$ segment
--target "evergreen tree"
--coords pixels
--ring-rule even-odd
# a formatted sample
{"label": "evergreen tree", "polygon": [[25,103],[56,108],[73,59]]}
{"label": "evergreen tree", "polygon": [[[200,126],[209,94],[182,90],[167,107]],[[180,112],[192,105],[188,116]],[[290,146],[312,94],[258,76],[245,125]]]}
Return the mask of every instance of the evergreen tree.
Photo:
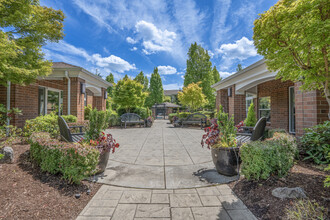
{"label": "evergreen tree", "polygon": [[220,75],[216,67],[217,66],[214,66],[212,72],[214,80],[214,83],[216,83],[220,81],[221,80]]}
{"label": "evergreen tree", "polygon": [[146,91],[148,90],[148,86],[149,82],[148,78],[145,76],[144,75],[143,71],[142,71],[133,79],[138,82],[144,86],[143,90]]}
{"label": "evergreen tree", "polygon": [[236,73],[237,72],[243,69],[241,64],[238,64],[236,69]]}
{"label": "evergreen tree", "polygon": [[214,82],[214,77],[212,73],[212,64],[210,60],[210,56],[208,54],[207,50],[204,50],[202,46],[198,45],[195,41],[195,43],[191,45],[188,52],[187,67],[186,72],[184,78],[184,85],[186,88],[189,84],[201,82],[200,86],[202,87],[203,92],[207,98],[208,102],[209,102],[210,106],[214,107],[215,103],[215,96],[214,94],[215,90],[211,86]]}
{"label": "evergreen tree", "polygon": [[249,107],[247,117],[244,122],[245,126],[255,126],[255,125],[257,121],[256,115],[254,110],[254,106],[253,102],[252,102]]}
{"label": "evergreen tree", "polygon": [[158,68],[156,67],[153,72],[150,79],[149,95],[146,102],[148,102],[145,104],[149,107],[150,107],[156,103],[162,103],[164,98],[164,95],[162,81],[160,76],[158,72]]}
{"label": "evergreen tree", "polygon": [[109,96],[112,97],[113,86],[115,86],[114,79],[114,77],[112,73],[111,73],[106,77],[106,81],[111,83],[113,85],[109,87],[108,86],[107,91]]}

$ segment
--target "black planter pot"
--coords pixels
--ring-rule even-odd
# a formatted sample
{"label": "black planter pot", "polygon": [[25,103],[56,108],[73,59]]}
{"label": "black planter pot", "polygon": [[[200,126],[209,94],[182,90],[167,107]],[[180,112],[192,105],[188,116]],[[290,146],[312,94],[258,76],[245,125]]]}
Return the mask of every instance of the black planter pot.
{"label": "black planter pot", "polygon": [[[219,147],[221,148],[212,148],[211,150],[213,162],[216,168],[217,172],[223,175],[229,176],[233,176],[238,174],[237,172],[238,166],[241,162],[240,158],[239,157],[239,148],[223,148]],[[237,156],[238,158],[238,164],[237,161]]]}
{"label": "black planter pot", "polygon": [[96,174],[99,174],[104,172],[107,166],[108,161],[110,153],[111,152],[106,152],[102,154],[101,153],[99,157],[98,170]]}

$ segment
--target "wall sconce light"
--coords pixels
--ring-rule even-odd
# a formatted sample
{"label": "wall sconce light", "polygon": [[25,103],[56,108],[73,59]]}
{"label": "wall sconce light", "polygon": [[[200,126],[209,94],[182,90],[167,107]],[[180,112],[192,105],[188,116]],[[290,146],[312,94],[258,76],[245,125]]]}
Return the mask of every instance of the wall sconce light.
{"label": "wall sconce light", "polygon": [[86,84],[84,83],[80,83],[81,89],[81,94],[85,94],[86,92]]}
{"label": "wall sconce light", "polygon": [[105,89],[104,94],[104,99],[107,99],[107,91]]}
{"label": "wall sconce light", "polygon": [[231,87],[229,88],[228,89],[228,97],[232,97],[232,87]]}

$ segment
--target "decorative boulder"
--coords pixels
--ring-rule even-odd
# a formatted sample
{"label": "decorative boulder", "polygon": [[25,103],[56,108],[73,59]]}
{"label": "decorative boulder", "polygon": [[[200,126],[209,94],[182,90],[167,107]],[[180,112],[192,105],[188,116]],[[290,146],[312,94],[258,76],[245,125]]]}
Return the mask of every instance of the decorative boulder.
{"label": "decorative boulder", "polygon": [[303,189],[299,187],[292,188],[284,187],[278,187],[280,188],[276,188],[272,191],[272,195],[278,198],[283,199],[289,199],[306,198],[306,194],[305,194]]}
{"label": "decorative boulder", "polygon": [[5,147],[1,149],[0,150],[0,154],[2,154],[5,156],[1,159],[0,160],[0,164],[5,163],[13,163],[14,159],[14,153],[12,148],[10,147]]}

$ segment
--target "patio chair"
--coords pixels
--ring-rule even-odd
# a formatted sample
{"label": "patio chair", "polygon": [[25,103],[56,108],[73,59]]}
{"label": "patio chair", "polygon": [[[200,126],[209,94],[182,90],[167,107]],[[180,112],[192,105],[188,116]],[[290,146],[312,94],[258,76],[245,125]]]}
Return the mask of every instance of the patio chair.
{"label": "patio chair", "polygon": [[252,133],[237,133],[237,135],[236,139],[238,144],[237,145],[239,146],[243,144],[244,143],[248,143],[246,142],[261,140],[261,139],[263,136],[265,130],[267,118],[263,117],[259,119],[252,131]]}
{"label": "patio chair", "polygon": [[[83,139],[84,139],[84,133],[82,132],[82,128],[85,126],[71,126],[69,127],[65,120],[64,121],[63,117],[59,116],[58,118],[58,122],[60,133],[61,139],[67,142],[78,142]],[[80,133],[71,133],[70,128],[79,128]]]}

